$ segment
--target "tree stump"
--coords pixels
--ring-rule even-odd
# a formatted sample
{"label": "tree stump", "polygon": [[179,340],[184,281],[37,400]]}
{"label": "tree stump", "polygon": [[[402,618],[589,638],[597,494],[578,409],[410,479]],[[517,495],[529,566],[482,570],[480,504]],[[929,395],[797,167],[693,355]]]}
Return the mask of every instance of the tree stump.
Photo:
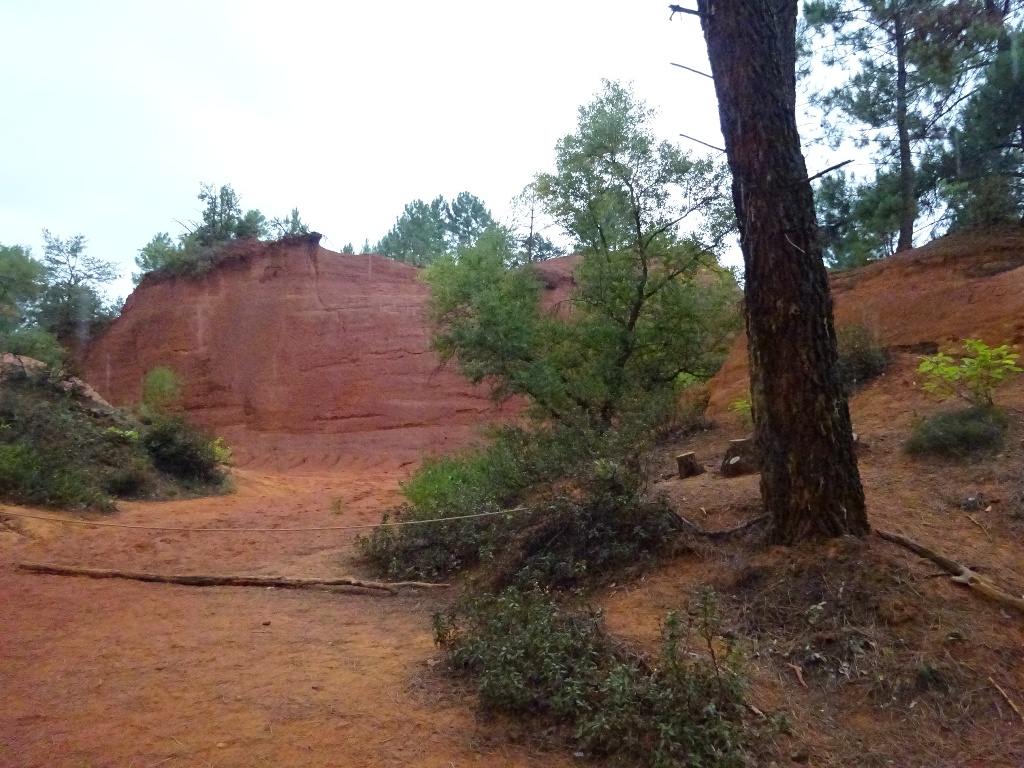
{"label": "tree stump", "polygon": [[757,473],[759,469],[753,439],[747,439],[731,440],[721,466],[721,475],[728,478]]}
{"label": "tree stump", "polygon": [[706,471],[705,467],[696,460],[694,452],[687,452],[676,456],[679,478],[685,479],[705,473]]}

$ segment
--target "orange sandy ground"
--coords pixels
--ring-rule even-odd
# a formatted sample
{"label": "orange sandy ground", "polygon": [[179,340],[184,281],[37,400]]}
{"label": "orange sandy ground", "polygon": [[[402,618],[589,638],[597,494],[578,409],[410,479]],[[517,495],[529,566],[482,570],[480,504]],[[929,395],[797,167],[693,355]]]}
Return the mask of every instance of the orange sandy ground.
{"label": "orange sandy ground", "polygon": [[[4,619],[0,642],[0,765],[52,767],[235,766],[557,766],[567,762],[554,754],[536,754],[505,744],[487,745],[471,710],[427,662],[437,656],[430,635],[429,615],[445,598],[406,591],[397,597],[374,593],[237,588],[205,588],[34,575],[16,571],[15,563],[28,560],[173,573],[247,573],[289,575],[339,575],[353,572],[353,533],[198,534],[108,529],[11,520],[0,531],[0,588]],[[224,497],[159,503],[121,503],[118,523],[142,525],[263,527],[352,525],[378,521],[380,509],[396,499],[397,482],[409,469],[338,466],[329,476],[276,474],[246,469],[235,470],[236,493]]]}

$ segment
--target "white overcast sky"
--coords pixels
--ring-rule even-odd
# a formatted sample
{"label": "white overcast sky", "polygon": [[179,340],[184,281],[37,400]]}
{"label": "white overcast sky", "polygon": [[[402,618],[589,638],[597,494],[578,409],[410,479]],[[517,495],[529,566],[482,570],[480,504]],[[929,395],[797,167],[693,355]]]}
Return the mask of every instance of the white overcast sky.
{"label": "white overcast sky", "polygon": [[[588,0],[382,2],[238,1],[0,0],[1,68],[0,243],[29,245],[40,256],[44,226],[59,236],[86,235],[89,254],[118,262],[125,275],[113,291],[126,296],[135,253],[157,232],[181,233],[176,220],[197,220],[199,182],[233,185],[245,208],[257,208],[270,218],[297,208],[330,249],[380,239],[408,201],[471,191],[503,218],[513,197],[536,172],[552,169],[555,140],[574,130],[577,111],[600,87],[602,77],[631,84],[638,95],[660,111],[657,132],[669,140],[684,132],[722,146],[712,82],[669,65],[674,62],[709,70],[699,24],[692,15],[669,22],[667,3]],[[708,150],[680,139],[682,146],[704,155]]]}

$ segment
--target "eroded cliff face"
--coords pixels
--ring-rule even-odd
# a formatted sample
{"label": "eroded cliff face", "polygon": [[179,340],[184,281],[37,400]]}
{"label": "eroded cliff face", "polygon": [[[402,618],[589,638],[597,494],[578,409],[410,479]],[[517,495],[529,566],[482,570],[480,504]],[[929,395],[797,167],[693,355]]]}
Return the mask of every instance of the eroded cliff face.
{"label": "eroded cliff face", "polygon": [[[917,353],[934,352],[937,348],[954,349],[966,338],[980,339],[992,346],[1024,343],[1024,232],[1012,232],[988,235],[961,235],[947,237],[861,268],[832,274],[830,280],[835,308],[835,325],[858,324],[877,336],[882,344],[893,352]],[[718,420],[728,420],[730,404],[746,396],[749,387],[746,334],[739,336],[721,370],[710,383],[710,414]]]}
{"label": "eroded cliff face", "polygon": [[[201,278],[145,279],[127,301],[121,316],[91,349],[85,362],[85,376],[110,401],[120,406],[139,402],[143,376],[161,364],[175,369],[185,384],[183,407],[199,423],[232,442],[242,463],[265,459],[276,465],[331,463],[331,456],[348,449],[399,454],[408,461],[413,453],[449,448],[468,441],[480,423],[508,416],[493,407],[485,387],[473,387],[450,368],[440,369],[431,349],[424,309],[428,294],[417,269],[376,256],[337,254],[309,242],[290,244],[239,243],[221,265]],[[390,438],[369,440],[369,433],[390,433]]]}

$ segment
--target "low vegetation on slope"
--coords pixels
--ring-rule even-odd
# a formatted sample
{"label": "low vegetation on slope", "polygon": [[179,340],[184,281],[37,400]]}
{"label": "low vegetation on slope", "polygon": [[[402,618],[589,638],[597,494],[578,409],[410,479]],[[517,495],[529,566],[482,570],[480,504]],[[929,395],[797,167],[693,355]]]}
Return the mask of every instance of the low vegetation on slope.
{"label": "low vegetation on slope", "polygon": [[227,477],[221,466],[228,454],[219,443],[190,425],[182,416],[152,410],[138,417],[88,398],[74,381],[37,370],[32,371],[13,365],[4,369],[0,397],[0,500],[69,509],[113,510],[115,498],[160,498],[183,494],[215,493],[225,490]]}

